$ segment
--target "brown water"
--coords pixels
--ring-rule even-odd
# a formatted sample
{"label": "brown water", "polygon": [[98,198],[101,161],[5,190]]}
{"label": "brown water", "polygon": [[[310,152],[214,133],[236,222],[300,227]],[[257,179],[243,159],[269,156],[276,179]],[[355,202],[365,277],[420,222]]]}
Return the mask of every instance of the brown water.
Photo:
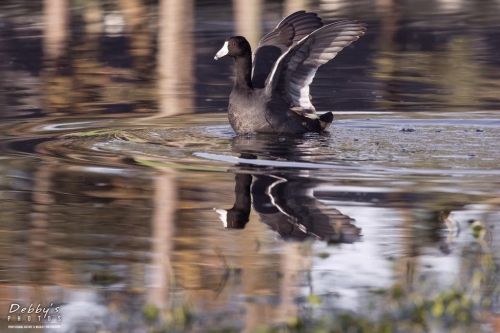
{"label": "brown water", "polygon": [[[0,7],[0,190],[0,324],[4,332],[12,325],[60,325],[58,332],[254,331],[263,328],[287,331],[328,328],[337,333],[356,328],[361,332],[374,332],[387,326],[395,331],[468,332],[495,332],[499,326],[499,255],[500,121],[499,2],[449,1],[402,2],[380,1],[268,1],[258,5],[235,1],[233,6],[224,2],[84,1],[46,0],[42,2],[3,1]],[[231,88],[231,60],[212,61],[227,35],[247,35],[253,44],[294,8],[316,11],[327,21],[343,16],[367,22],[368,33],[319,70],[311,90],[317,110],[335,112],[335,122],[328,134],[297,137],[260,135],[235,137],[224,113]],[[51,320],[9,311],[12,305],[50,307]],[[214,208],[229,210],[226,228]],[[17,331],[40,331],[36,327]]]}

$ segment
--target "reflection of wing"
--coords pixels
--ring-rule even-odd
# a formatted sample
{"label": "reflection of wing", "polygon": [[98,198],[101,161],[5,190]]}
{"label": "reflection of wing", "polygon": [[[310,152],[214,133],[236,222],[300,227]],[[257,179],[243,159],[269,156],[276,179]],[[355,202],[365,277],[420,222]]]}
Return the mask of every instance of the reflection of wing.
{"label": "reflection of wing", "polygon": [[[352,242],[358,239],[360,230],[350,223],[354,220],[335,209],[323,205],[312,196],[313,183],[309,178],[295,177],[289,180],[283,177],[259,175],[255,177],[252,187],[252,196],[254,208],[259,214],[263,222],[267,224],[285,238],[300,240],[310,237],[336,242]],[[344,237],[346,232],[355,237]]]}
{"label": "reflection of wing", "polygon": [[[278,205],[276,205],[275,198],[270,191],[273,188],[278,184],[280,184],[282,179],[271,176],[263,175],[254,175],[254,181],[252,185],[252,199],[254,210],[259,214],[261,221],[268,225],[273,230],[277,232],[285,239],[291,239],[301,241],[312,236],[307,233],[303,231],[292,216],[282,211]],[[333,228],[330,229],[333,233]]]}
{"label": "reflection of wing", "polygon": [[298,11],[288,16],[281,21],[275,29],[263,37],[254,53],[252,83],[255,88],[263,88],[266,80],[277,59],[291,46],[309,34],[323,25],[321,19],[314,13],[307,13],[304,11]]}

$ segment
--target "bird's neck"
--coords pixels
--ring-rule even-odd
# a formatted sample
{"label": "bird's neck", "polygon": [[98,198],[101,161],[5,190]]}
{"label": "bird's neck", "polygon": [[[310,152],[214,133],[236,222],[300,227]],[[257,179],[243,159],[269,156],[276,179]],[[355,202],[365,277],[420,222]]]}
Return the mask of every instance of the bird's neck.
{"label": "bird's neck", "polygon": [[253,89],[251,78],[252,66],[252,61],[251,54],[240,56],[235,58],[236,75],[235,86],[236,89]]}

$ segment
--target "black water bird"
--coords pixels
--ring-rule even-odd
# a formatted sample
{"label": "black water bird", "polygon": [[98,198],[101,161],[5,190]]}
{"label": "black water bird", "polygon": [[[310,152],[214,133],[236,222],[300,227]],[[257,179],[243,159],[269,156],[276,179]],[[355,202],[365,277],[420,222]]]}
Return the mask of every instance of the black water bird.
{"label": "black water bird", "polygon": [[228,115],[230,124],[238,134],[255,132],[297,134],[312,132],[321,132],[327,129],[333,120],[333,114],[329,112],[318,116],[310,100],[309,87],[318,68],[332,59],[344,48],[363,35],[366,29],[363,23],[349,20],[343,20],[325,25],[316,13],[298,11],[284,18],[275,29],[263,37],[253,55],[248,41],[242,35],[227,38],[222,48],[215,56],[216,60],[226,55],[235,58],[236,77],[233,89],[229,99]]}

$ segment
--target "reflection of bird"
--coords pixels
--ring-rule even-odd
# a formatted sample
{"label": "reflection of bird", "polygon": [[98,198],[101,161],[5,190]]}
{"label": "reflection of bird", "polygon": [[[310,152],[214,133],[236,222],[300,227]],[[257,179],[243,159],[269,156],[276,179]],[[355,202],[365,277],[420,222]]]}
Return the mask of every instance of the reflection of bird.
{"label": "reflection of bird", "polygon": [[364,34],[365,28],[362,23],[346,20],[324,25],[321,19],[314,13],[299,11],[284,18],[273,31],[263,37],[252,57],[251,48],[247,40],[240,36],[231,37],[226,40],[223,47],[215,56],[216,60],[226,55],[235,58],[236,79],[229,101],[228,113],[230,124],[237,133],[264,132],[272,132],[298,134],[309,132],[323,132],[334,119],[331,112],[318,116],[310,100],[309,87],[319,67],[335,57],[343,49]]}
{"label": "reflection of bird", "polygon": [[216,209],[226,228],[243,229],[249,220],[250,209],[252,202],[255,211],[259,214],[261,221],[277,232],[285,239],[302,240],[311,237],[337,243],[352,243],[359,238],[360,229],[351,224],[352,219],[335,209],[322,204],[314,197],[313,192],[315,182],[308,178],[292,175],[269,175],[256,173],[252,176],[248,174],[236,174],[236,184],[235,189],[236,197],[234,206],[230,210]]}

